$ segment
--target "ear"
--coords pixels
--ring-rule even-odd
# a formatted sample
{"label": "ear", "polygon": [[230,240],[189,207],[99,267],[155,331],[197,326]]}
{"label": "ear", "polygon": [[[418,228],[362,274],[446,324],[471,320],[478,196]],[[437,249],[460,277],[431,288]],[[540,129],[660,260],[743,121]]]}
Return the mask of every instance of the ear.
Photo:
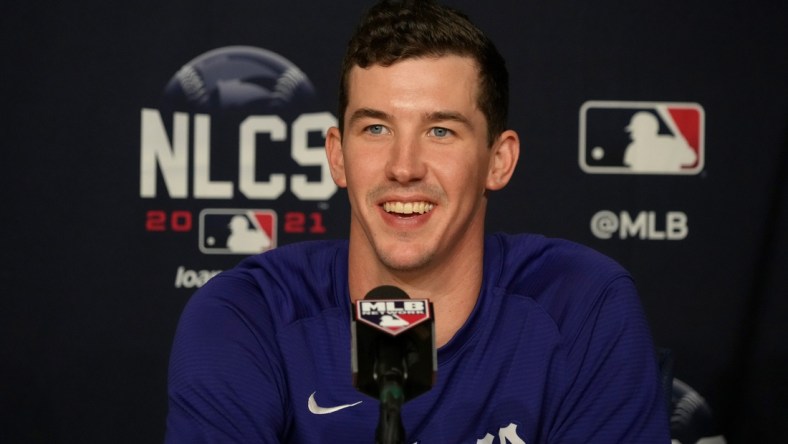
{"label": "ear", "polygon": [[491,148],[490,168],[489,169],[486,184],[486,188],[493,191],[502,189],[507,185],[513,174],[519,158],[520,145],[518,133],[512,130],[505,130],[497,139]]}
{"label": "ear", "polygon": [[327,131],[325,145],[327,158],[332,178],[337,186],[341,188],[345,188],[347,183],[344,165],[344,156],[342,148],[342,137],[338,127],[332,127]]}

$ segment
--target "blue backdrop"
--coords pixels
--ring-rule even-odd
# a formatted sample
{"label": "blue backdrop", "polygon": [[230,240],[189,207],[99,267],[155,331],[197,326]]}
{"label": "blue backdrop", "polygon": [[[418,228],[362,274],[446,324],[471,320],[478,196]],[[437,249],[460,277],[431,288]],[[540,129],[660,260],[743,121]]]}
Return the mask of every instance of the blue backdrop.
{"label": "blue backdrop", "polygon": [[[167,357],[180,310],[197,287],[250,252],[234,248],[229,227],[236,217],[260,249],[302,240],[347,236],[348,210],[345,194],[331,185],[322,160],[322,130],[334,123],[339,64],[347,40],[367,1],[143,1],[131,2],[6,2],[1,19],[3,121],[0,156],[2,217],[0,415],[0,442],[125,443],[160,442],[164,432]],[[511,126],[522,134],[523,152],[515,179],[508,188],[492,196],[488,230],[537,232],[585,243],[617,259],[634,274],[657,344],[674,351],[676,377],[694,387],[709,403],[727,442],[776,442],[788,435],[788,349],[784,319],[788,313],[788,62],[786,3],[666,1],[533,2],[457,0],[446,2],[467,12],[496,42],[508,61],[512,83]],[[689,150],[692,160],[675,166],[650,163],[652,171],[639,171],[625,157],[638,112],[655,125],[656,134]]]}

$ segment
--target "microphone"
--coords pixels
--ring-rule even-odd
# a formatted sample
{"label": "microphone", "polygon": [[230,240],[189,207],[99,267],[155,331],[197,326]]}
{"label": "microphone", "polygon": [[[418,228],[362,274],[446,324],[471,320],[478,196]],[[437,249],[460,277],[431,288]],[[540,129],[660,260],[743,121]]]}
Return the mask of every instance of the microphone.
{"label": "microphone", "polygon": [[437,371],[437,353],[434,340],[434,320],[432,303],[425,299],[411,299],[401,288],[385,285],[371,290],[365,297],[354,304],[351,326],[352,343],[351,359],[354,386],[361,392],[380,401],[380,416],[376,436],[376,444],[402,444],[406,442],[400,412],[402,404],[428,391],[434,383]]}

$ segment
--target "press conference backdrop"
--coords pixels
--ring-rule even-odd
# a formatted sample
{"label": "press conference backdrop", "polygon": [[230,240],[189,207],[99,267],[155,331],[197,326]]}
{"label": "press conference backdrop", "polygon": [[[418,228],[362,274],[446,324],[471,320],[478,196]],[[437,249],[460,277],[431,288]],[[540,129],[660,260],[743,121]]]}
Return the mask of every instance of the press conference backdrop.
{"label": "press conference backdrop", "polygon": [[[115,443],[161,442],[164,431],[167,359],[178,316],[191,294],[211,277],[251,253],[299,241],[346,237],[349,211],[345,193],[332,184],[322,154],[323,131],[335,124],[339,58],[366,1],[172,1],[6,2],[2,15],[2,159],[2,208],[0,442]],[[491,195],[489,231],[536,232],[584,243],[615,258],[633,273],[657,344],[673,351],[676,377],[705,397],[721,433],[729,443],[784,442],[788,433],[788,349],[784,319],[788,313],[788,200],[786,179],[788,124],[787,8],[784,2],[684,1],[521,2],[456,0],[447,2],[467,12],[496,42],[508,61],[511,77],[511,126],[522,134],[523,150],[516,177],[506,190]],[[674,163],[654,155],[656,149],[673,153]]]}

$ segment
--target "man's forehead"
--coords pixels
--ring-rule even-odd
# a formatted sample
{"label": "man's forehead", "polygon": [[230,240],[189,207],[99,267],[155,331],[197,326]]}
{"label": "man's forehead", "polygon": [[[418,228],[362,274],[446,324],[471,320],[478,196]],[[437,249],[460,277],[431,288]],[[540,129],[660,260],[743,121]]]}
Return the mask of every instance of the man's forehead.
{"label": "man's forehead", "polygon": [[[355,64],[348,72],[347,95],[350,102],[366,99],[368,94],[381,95],[398,95],[417,90],[420,94],[433,96],[444,94],[451,98],[469,97],[474,106],[478,100],[481,85],[479,71],[473,58],[460,56],[448,55],[447,56],[415,57],[404,59],[388,65],[374,64],[364,67]],[[364,96],[354,95],[354,90],[364,89]],[[385,85],[386,89],[375,88]]]}

